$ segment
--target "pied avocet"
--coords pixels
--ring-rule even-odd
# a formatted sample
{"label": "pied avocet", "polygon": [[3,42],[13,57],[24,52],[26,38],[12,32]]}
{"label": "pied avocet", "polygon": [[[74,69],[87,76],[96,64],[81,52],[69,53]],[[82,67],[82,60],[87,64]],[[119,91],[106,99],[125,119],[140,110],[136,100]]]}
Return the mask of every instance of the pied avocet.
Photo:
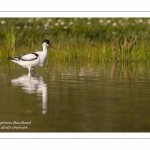
{"label": "pied avocet", "polygon": [[32,68],[33,70],[34,68],[39,66],[43,66],[43,65],[46,61],[48,51],[47,53],[47,47],[50,46],[53,48],[56,49],[51,45],[50,45],[50,41],[46,39],[42,42],[42,44],[43,50],[41,51],[36,52],[28,54],[22,56],[8,57],[10,61],[11,60],[13,62],[18,64],[25,68],[28,68],[29,72],[29,75]]}

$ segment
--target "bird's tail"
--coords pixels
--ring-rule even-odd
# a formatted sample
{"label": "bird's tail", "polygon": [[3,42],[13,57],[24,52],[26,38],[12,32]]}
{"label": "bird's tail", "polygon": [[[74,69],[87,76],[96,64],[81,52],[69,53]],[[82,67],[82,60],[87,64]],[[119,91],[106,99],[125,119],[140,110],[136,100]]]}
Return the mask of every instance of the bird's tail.
{"label": "bird's tail", "polygon": [[7,58],[10,60],[16,60],[14,58],[10,57]]}
{"label": "bird's tail", "polygon": [[20,60],[20,57],[16,56],[17,57],[8,57],[9,60],[13,60],[17,61]]}

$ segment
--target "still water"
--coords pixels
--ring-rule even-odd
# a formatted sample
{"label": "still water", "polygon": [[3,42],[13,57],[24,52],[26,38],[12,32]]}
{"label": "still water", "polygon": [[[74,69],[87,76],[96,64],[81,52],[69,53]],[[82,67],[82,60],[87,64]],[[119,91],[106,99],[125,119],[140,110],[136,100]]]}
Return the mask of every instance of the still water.
{"label": "still water", "polygon": [[53,65],[49,67],[38,68],[33,76],[28,76],[28,70],[20,67],[5,65],[7,66],[1,65],[0,70],[0,132],[150,132],[150,69],[148,63],[142,64],[131,63],[131,64],[110,63],[110,64],[93,64],[79,66],[75,65]]}

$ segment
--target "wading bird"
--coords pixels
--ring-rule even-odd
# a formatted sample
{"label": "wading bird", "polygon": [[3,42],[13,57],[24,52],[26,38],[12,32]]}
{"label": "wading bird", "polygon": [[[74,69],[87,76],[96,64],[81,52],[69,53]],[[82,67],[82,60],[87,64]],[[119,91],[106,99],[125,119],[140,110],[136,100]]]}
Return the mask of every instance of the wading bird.
{"label": "wading bird", "polygon": [[8,56],[9,60],[11,60],[13,62],[18,64],[25,68],[28,68],[29,72],[29,76],[31,71],[31,70],[35,68],[35,67],[42,66],[43,66],[46,61],[47,56],[48,52],[47,51],[47,47],[50,46],[53,48],[56,49],[51,45],[50,45],[50,41],[46,39],[42,42],[42,46],[43,50],[41,51],[35,52],[21,56],[9,57]]}

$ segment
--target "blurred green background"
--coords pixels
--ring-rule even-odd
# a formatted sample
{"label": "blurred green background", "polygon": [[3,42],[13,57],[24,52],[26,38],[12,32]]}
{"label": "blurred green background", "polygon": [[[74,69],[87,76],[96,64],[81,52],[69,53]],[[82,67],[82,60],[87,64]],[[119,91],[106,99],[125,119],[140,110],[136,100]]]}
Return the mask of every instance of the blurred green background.
{"label": "blurred green background", "polygon": [[57,61],[64,62],[68,61],[77,62],[85,62],[90,61],[94,62],[105,61],[138,61],[149,60],[150,56],[149,48],[150,30],[150,18],[0,18],[0,58],[5,60],[8,56],[25,54],[27,53],[41,50],[41,44],[44,39],[49,39],[54,47],[59,50],[54,52],[53,49],[48,57],[49,61]]}

